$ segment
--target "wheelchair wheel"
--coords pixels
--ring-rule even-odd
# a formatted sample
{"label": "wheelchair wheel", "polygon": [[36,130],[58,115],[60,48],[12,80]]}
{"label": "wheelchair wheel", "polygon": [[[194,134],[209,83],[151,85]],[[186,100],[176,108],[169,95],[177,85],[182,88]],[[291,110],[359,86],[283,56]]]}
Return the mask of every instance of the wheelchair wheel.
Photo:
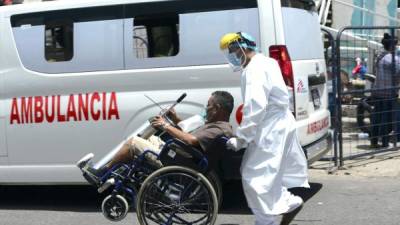
{"label": "wheelchair wheel", "polygon": [[177,166],[168,166],[160,169],[156,171],[147,178],[142,185],[139,191],[136,204],[136,209],[139,222],[142,225],[151,225],[160,224],[165,225],[180,224],[203,225],[214,224],[218,213],[218,200],[215,192],[210,182],[200,173],[188,168]]}
{"label": "wheelchair wheel", "polygon": [[108,220],[116,222],[120,221],[125,218],[128,212],[129,208],[128,202],[127,201],[123,196],[119,195],[109,195],[103,200],[101,208],[103,214]]}
{"label": "wheelchair wheel", "polygon": [[218,202],[218,209],[220,209],[223,199],[223,188],[222,183],[219,176],[217,172],[213,170],[211,170],[206,176],[208,180],[209,180],[213,187],[216,193],[217,198]]}

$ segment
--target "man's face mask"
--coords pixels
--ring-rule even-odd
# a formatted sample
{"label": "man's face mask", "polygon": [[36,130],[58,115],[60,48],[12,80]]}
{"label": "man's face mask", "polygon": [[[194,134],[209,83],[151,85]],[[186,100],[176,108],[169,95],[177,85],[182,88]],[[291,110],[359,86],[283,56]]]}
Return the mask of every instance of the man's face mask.
{"label": "man's face mask", "polygon": [[207,118],[207,107],[205,107],[201,110],[200,115],[204,120],[205,122]]}

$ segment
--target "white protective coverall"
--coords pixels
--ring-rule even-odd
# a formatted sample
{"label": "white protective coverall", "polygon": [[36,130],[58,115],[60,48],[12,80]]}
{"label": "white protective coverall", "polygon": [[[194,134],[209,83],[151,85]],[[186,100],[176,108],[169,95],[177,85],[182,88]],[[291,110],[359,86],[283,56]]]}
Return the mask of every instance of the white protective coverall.
{"label": "white protective coverall", "polygon": [[242,96],[244,101],[243,114],[243,118],[240,127],[237,128],[237,137],[245,141],[248,146],[244,154],[241,166],[241,171],[243,187],[249,207],[259,212],[269,215],[278,215],[289,211],[288,200],[290,194],[286,189],[293,187],[309,187],[307,176],[307,160],[298,140],[296,132],[295,120],[289,108],[289,97],[287,88],[282,77],[278,63],[274,59],[268,58],[261,54],[256,54],[243,71],[241,80]]}

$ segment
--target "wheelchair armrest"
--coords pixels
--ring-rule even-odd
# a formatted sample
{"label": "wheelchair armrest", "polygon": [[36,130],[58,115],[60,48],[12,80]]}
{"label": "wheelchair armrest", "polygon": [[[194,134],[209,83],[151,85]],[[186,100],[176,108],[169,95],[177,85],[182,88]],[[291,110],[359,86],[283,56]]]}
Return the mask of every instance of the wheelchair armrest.
{"label": "wheelchair armrest", "polygon": [[178,139],[173,139],[173,141],[170,145],[170,147],[179,147],[184,149],[185,151],[185,153],[189,154],[195,157],[200,159],[200,158],[204,157],[204,153],[200,150],[194,147],[189,145]]}
{"label": "wheelchair armrest", "polygon": [[160,153],[159,158],[161,162],[162,162],[164,166],[175,165],[185,166],[199,171],[203,171],[207,169],[208,165],[208,161],[203,152],[185,143],[178,139],[174,139],[167,141],[165,145]]}

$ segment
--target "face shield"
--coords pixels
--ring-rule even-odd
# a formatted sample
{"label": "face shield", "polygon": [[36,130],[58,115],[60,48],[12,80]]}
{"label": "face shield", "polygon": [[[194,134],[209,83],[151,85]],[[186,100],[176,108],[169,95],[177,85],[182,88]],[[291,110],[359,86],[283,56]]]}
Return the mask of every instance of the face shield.
{"label": "face shield", "polygon": [[235,73],[236,72],[242,70],[244,65],[246,61],[246,55],[244,50],[243,47],[240,46],[239,42],[235,41],[235,42],[230,44],[229,47],[223,50],[222,49],[225,58]]}

